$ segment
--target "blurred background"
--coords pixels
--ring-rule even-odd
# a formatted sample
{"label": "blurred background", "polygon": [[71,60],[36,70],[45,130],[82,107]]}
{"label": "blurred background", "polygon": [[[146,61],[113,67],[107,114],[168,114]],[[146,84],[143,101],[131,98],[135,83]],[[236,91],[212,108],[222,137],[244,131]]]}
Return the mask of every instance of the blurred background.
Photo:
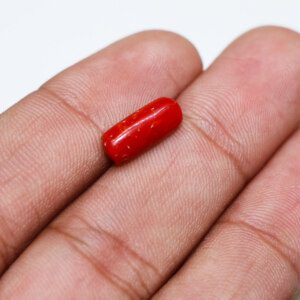
{"label": "blurred background", "polygon": [[177,32],[189,38],[196,46],[202,55],[206,68],[226,45],[243,32],[259,25],[272,24],[285,26],[300,31],[300,0],[228,0],[224,1],[210,0],[205,1],[197,0],[153,0],[149,1],[133,0],[25,0],[0,0],[0,113],[6,109],[28,93],[37,88],[46,80],[68,66],[114,41],[134,32],[146,29],[164,29]]}

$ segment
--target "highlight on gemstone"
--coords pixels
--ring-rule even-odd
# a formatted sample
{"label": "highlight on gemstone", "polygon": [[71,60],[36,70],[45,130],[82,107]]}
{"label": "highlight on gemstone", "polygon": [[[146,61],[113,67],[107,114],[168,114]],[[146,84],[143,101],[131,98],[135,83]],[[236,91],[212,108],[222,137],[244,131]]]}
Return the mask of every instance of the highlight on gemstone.
{"label": "highlight on gemstone", "polygon": [[182,120],[182,112],[178,103],[174,99],[163,97],[153,101],[127,117],[109,129],[103,134],[102,138],[104,149],[107,155],[118,165],[124,162],[132,159],[151,147],[167,136],[179,126]]}

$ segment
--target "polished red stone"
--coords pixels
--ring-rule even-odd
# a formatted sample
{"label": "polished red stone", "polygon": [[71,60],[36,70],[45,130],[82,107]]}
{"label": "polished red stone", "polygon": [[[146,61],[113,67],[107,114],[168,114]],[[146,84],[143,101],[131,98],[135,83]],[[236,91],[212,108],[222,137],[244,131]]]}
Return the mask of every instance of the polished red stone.
{"label": "polished red stone", "polygon": [[169,98],[159,98],[148,104],[137,111],[112,127],[104,133],[102,138],[105,151],[110,158],[118,165],[135,157],[162,139],[178,127],[182,120],[182,112],[180,107],[177,102]]}

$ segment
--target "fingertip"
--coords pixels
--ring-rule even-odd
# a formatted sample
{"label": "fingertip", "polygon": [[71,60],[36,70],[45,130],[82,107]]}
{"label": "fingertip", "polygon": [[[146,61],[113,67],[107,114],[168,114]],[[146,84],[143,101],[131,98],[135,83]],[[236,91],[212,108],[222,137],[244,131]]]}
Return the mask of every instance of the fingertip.
{"label": "fingertip", "polygon": [[266,36],[270,37],[271,38],[275,37],[276,38],[285,38],[283,39],[289,38],[293,38],[298,37],[299,39],[299,33],[289,28],[281,26],[271,25],[267,25],[263,26],[259,26],[248,31],[241,36],[244,37],[256,37],[260,38],[261,37],[266,38]]}
{"label": "fingertip", "polygon": [[146,30],[134,34],[123,40],[125,42],[130,44],[132,43],[137,45],[137,51],[143,52],[143,59],[148,56],[150,60],[173,67],[169,71],[180,73],[175,76],[183,77],[177,80],[177,82],[181,81],[186,82],[188,78],[192,79],[201,73],[203,68],[203,64],[199,53],[195,46],[186,37],[174,32],[163,30]]}
{"label": "fingertip", "polygon": [[152,43],[153,46],[157,46],[159,48],[164,46],[168,47],[170,52],[174,52],[174,50],[178,50],[182,52],[182,55],[185,55],[190,58],[194,60],[196,66],[201,70],[203,66],[201,58],[199,53],[197,49],[193,43],[188,39],[182,35],[171,31],[163,30],[157,30],[147,30],[136,33],[131,37],[141,38]]}
{"label": "fingertip", "polygon": [[[284,27],[274,26],[261,26],[248,31],[242,35],[231,44],[224,52],[225,54],[230,51],[231,55],[235,57],[252,58],[257,59],[260,61],[274,60],[279,62],[283,61],[283,58],[289,59],[292,58],[295,53],[295,44],[300,46],[300,34],[290,29]],[[298,50],[297,53],[298,56]]]}

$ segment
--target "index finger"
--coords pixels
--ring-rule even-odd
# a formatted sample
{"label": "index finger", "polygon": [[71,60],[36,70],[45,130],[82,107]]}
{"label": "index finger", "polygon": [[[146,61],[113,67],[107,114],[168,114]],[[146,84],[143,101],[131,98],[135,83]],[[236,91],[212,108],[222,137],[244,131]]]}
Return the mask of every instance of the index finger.
{"label": "index finger", "polygon": [[109,166],[100,143],[101,133],[118,120],[154,98],[161,96],[175,97],[201,70],[201,64],[198,54],[192,45],[182,37],[172,33],[155,31],[137,34],[120,41],[66,70],[45,84],[37,91],[27,97],[0,117],[0,247],[0,273],[7,267],[21,250],[52,217],[101,175]]}

